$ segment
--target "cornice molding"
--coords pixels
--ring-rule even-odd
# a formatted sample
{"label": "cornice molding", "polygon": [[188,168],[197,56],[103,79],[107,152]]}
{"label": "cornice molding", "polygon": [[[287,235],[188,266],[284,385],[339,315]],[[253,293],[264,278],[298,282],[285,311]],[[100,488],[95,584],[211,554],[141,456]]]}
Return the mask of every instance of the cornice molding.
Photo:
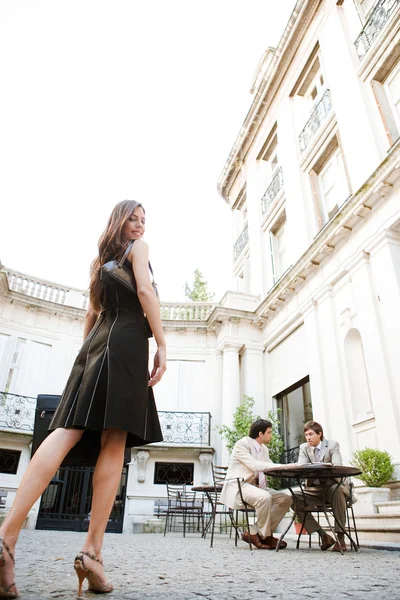
{"label": "cornice molding", "polygon": [[298,0],[282,36],[268,70],[272,74],[261,83],[237,138],[231,151],[218,181],[217,188],[219,193],[225,201],[229,203],[229,191],[241,168],[257,134],[262,126],[267,113],[294,57],[309,27],[317,12],[322,0]]}

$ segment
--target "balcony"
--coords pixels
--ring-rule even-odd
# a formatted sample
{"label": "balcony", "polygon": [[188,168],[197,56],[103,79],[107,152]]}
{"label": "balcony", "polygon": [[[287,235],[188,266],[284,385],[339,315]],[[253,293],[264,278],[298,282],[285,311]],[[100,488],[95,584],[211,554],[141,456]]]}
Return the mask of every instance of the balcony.
{"label": "balcony", "polygon": [[248,225],[246,224],[243,230],[235,243],[234,248],[234,260],[236,261],[244,249],[247,245],[249,240],[248,235]]}
{"label": "balcony", "polygon": [[329,114],[332,108],[331,98],[329,88],[324,93],[321,99],[317,104],[311,114],[311,115],[299,136],[299,141],[301,152],[303,153]]}
{"label": "balcony", "polygon": [[280,167],[274,176],[271,182],[263,196],[261,200],[261,207],[263,216],[267,212],[268,208],[273,202],[277,196],[281,189],[283,189],[283,176],[282,167]]}
{"label": "balcony", "polygon": [[354,43],[359,59],[363,60],[366,55],[373,44],[376,38],[382,30],[392,15],[400,5],[400,0],[379,0],[376,4],[367,22]]}
{"label": "balcony", "polygon": [[[207,412],[185,412],[159,411],[158,414],[164,439],[164,443],[169,445],[173,444],[180,445],[210,446],[210,434],[211,414]],[[34,427],[35,412],[36,406],[36,398],[4,392],[0,392],[0,430],[18,433],[24,433],[32,435]]]}
{"label": "balcony", "polygon": [[164,439],[164,443],[168,444],[172,444],[204,446],[210,446],[210,434],[211,414],[207,412],[175,412],[159,411],[158,414]]}

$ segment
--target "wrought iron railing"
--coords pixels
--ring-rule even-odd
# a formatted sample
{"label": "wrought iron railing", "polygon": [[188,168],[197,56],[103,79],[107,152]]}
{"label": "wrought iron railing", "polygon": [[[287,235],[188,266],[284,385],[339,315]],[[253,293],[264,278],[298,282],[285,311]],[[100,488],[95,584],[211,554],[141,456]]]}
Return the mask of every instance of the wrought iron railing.
{"label": "wrought iron railing", "polygon": [[374,7],[371,14],[359,35],[354,43],[358,56],[362,60],[366,55],[373,44],[375,39],[384,27],[393,13],[400,5],[400,0],[379,0]]}
{"label": "wrought iron railing", "polygon": [[240,255],[248,243],[249,240],[248,235],[248,225],[246,224],[243,230],[235,243],[234,248],[234,260],[236,260]]}
{"label": "wrought iron railing", "polygon": [[9,429],[21,431],[29,433],[33,431],[36,402],[36,398],[2,392],[0,392],[0,429]]}
{"label": "wrought iron railing", "polygon": [[304,152],[312,139],[332,109],[330,90],[328,88],[324,93],[321,99],[317,104],[312,112],[310,117],[299,136],[299,141],[301,152]]}
{"label": "wrought iron railing", "polygon": [[282,167],[280,167],[277,172],[274,176],[271,182],[263,196],[261,202],[262,214],[265,214],[268,208],[272,203],[280,191],[283,187],[283,176]]}
{"label": "wrought iron railing", "polygon": [[[211,414],[208,412],[187,412],[159,411],[158,414],[165,443],[170,444],[197,445],[206,446],[210,446],[210,432]],[[36,398],[4,392],[0,392],[0,429],[14,430],[29,433],[33,433],[36,405]]]}
{"label": "wrought iron railing", "polygon": [[[297,463],[299,455],[299,451],[300,445],[286,450],[282,453],[281,458],[281,463],[284,464]],[[293,487],[298,484],[297,480],[293,478],[281,478],[281,489],[286,489],[289,487]]]}
{"label": "wrought iron railing", "polygon": [[206,446],[210,446],[210,430],[211,414],[207,412],[177,412],[159,411],[158,414],[164,439],[164,443],[171,444],[188,444]]}

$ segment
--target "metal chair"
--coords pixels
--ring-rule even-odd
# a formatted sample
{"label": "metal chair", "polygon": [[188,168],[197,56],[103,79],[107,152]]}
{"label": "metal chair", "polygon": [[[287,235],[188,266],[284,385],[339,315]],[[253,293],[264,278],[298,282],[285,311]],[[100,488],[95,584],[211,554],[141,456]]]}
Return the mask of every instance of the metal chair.
{"label": "metal chair", "polygon": [[173,522],[175,524],[176,517],[181,517],[183,524],[183,538],[186,534],[187,523],[189,525],[188,519],[192,518],[193,522],[197,519],[197,529],[200,530],[200,521],[202,525],[201,530],[203,533],[204,527],[204,517],[203,508],[204,504],[202,498],[200,501],[196,496],[196,492],[186,490],[186,484],[174,485],[166,483],[168,504],[166,512],[166,517],[164,531],[164,537],[168,529],[171,531]]}
{"label": "metal chair", "polygon": [[[346,510],[347,532],[350,542],[351,549],[357,552],[359,549],[359,541],[353,506],[356,501],[353,492],[354,486],[353,482],[349,481],[349,488],[350,494],[346,500]],[[306,531],[304,524],[307,513],[317,513],[318,522],[320,522],[320,513],[324,514],[330,530],[333,531],[329,519],[328,515],[330,515],[334,518],[333,510],[331,504],[325,501],[322,505],[317,505],[304,507],[304,514],[305,512],[304,520],[297,539],[296,548],[299,548],[301,536],[303,531]],[[355,543],[351,535],[352,529],[355,536]],[[309,534],[309,547],[311,547],[311,534]],[[352,520],[352,525],[350,521],[350,515]]]}
{"label": "metal chair", "polygon": [[[209,521],[206,526],[204,533],[204,538],[211,524],[211,540],[210,547],[213,547],[214,534],[217,515],[220,517],[222,515],[229,517],[231,528],[233,527],[235,531],[235,545],[237,545],[237,540],[239,536],[238,513],[241,512],[245,512],[247,527],[249,531],[249,520],[248,515],[255,511],[245,503],[243,499],[240,478],[234,478],[238,485],[240,496],[244,506],[244,509],[235,511],[229,507],[225,505],[221,502],[220,497],[224,483],[227,481],[226,476],[228,467],[222,466],[218,466],[211,464],[214,487],[214,491],[207,494],[207,495],[212,506],[212,512]],[[250,542],[250,550],[252,548]],[[235,513],[236,511],[236,520],[235,517]]]}

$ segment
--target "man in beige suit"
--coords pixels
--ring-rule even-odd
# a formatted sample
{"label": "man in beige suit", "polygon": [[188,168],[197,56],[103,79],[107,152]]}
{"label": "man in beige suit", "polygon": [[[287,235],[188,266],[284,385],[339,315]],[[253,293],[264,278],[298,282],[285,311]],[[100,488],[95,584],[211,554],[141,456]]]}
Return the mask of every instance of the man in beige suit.
{"label": "man in beige suit", "polygon": [[[300,492],[296,492],[295,508],[299,519],[303,522],[304,513],[302,509],[306,506],[321,505],[323,500],[324,493],[326,493],[326,500],[331,503],[336,518],[335,523],[335,531],[339,541],[335,543],[333,537],[327,534],[311,513],[307,513],[304,525],[307,533],[319,532],[321,540],[321,550],[326,550],[334,545],[333,551],[340,552],[341,548],[345,551],[346,547],[343,530],[346,526],[346,501],[350,494],[348,483],[343,483],[337,489],[337,482],[333,479],[324,481],[326,486],[322,487],[319,480],[307,481],[306,489],[304,495]],[[335,465],[343,464],[338,442],[324,439],[322,425],[314,421],[309,421],[304,426],[304,432],[307,442],[300,445],[298,464],[317,463],[329,463]]]}
{"label": "man in beige suit", "polygon": [[[257,521],[250,531],[242,533],[242,539],[247,543],[251,542],[258,549],[275,549],[278,541],[273,535],[276,527],[288,510],[292,503],[292,499],[288,494],[267,488],[264,470],[282,465],[272,463],[266,444],[270,442],[272,435],[272,424],[268,421],[260,418],[250,426],[249,436],[244,437],[235,444],[231,456],[224,486],[221,495],[221,501],[226,505],[235,510],[244,508],[240,496],[237,478],[244,482],[241,484],[243,500],[250,506],[255,508]],[[280,547],[283,548],[287,545],[283,540]]]}

